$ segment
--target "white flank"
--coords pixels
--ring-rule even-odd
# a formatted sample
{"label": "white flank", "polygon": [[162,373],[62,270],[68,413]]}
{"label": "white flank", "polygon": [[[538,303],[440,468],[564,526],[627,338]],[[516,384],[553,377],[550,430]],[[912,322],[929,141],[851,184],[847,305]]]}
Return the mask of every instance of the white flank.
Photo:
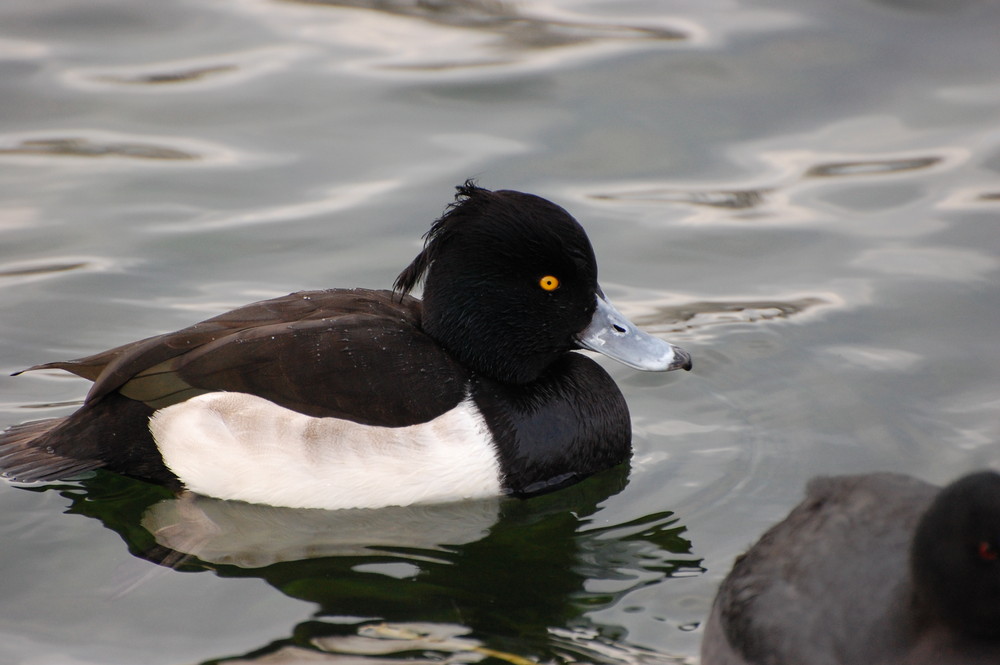
{"label": "white flank", "polygon": [[150,429],[167,466],[187,488],[197,493],[218,498],[297,508],[370,508],[496,496],[501,490],[499,465],[487,425],[470,397],[432,421],[412,426],[393,428],[362,425],[341,419],[308,417],[259,397],[242,393],[208,393],[158,411],[150,418]]}

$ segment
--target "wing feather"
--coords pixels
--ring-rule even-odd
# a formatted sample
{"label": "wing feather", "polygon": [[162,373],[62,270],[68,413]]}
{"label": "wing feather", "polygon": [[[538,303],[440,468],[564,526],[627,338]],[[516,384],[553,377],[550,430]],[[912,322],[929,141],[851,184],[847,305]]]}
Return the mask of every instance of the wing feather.
{"label": "wing feather", "polygon": [[78,360],[41,364],[30,369],[59,368],[94,381],[86,402],[92,403],[115,391],[157,409],[209,391],[236,391],[254,394],[308,415],[341,417],[368,424],[402,426],[428,421],[454,406],[464,397],[468,373],[420,329],[420,300],[386,291],[332,289],[297,293],[248,305],[181,330],[145,339]]}

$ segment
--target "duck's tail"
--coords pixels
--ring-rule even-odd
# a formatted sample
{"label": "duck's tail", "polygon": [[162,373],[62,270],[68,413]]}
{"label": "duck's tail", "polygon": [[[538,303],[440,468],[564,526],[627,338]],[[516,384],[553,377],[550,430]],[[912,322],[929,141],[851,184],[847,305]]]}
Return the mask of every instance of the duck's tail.
{"label": "duck's tail", "polygon": [[53,480],[70,476],[102,466],[102,461],[91,459],[83,459],[61,454],[48,442],[52,434],[60,428],[69,418],[61,417],[35,421],[11,426],[0,433],[0,471],[5,478],[24,482]]}
{"label": "duck's tail", "polygon": [[176,478],[164,464],[148,427],[149,419],[154,410],[143,403],[113,392],[92,402],[88,402],[74,413],[64,417],[35,421],[13,426],[0,433],[0,476],[19,481],[48,481],[67,478],[89,470],[104,468],[131,476],[164,483],[174,482]]}

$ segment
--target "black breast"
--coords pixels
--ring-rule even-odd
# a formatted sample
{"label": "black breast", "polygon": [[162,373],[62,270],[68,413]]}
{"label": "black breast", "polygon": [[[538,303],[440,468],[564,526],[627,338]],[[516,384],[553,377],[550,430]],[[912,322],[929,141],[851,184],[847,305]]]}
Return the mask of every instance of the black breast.
{"label": "black breast", "polygon": [[554,362],[537,381],[524,385],[502,384],[481,376],[475,377],[472,383],[473,396],[496,440],[505,490],[516,495],[528,495],[554,490],[625,461],[631,453],[631,426],[627,405],[617,385],[597,363],[578,353],[567,353]]}

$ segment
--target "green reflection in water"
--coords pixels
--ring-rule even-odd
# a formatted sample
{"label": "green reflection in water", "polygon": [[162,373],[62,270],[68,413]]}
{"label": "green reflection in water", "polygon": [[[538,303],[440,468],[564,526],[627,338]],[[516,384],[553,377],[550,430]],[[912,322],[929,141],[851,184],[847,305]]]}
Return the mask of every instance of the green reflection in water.
{"label": "green reflection in water", "polygon": [[[603,524],[599,505],[627,485],[628,467],[622,466],[561,491],[527,500],[507,499],[373,510],[324,511],[275,508],[185,495],[177,497],[164,488],[103,471],[76,483],[47,486],[73,501],[67,512],[94,517],[121,536],[132,555],[184,572],[210,571],[225,578],[260,578],[287,596],[317,605],[313,619],[294,627],[288,637],[266,645],[251,645],[239,662],[282,663],[308,656],[322,663],[330,650],[352,649],[352,658],[413,660],[415,643],[426,659],[468,662],[482,658],[566,662],[622,662],[605,647],[602,652],[587,649],[587,640],[566,640],[565,630],[581,632],[611,643],[624,632],[620,627],[595,625],[587,613],[613,606],[632,591],[674,576],[697,574],[703,570],[684,534],[686,529],[670,511],[657,512],[617,524]],[[384,647],[375,638],[423,633],[408,626],[435,626],[423,640]],[[442,631],[462,638],[432,638]],[[358,649],[358,640],[377,646]]]}

